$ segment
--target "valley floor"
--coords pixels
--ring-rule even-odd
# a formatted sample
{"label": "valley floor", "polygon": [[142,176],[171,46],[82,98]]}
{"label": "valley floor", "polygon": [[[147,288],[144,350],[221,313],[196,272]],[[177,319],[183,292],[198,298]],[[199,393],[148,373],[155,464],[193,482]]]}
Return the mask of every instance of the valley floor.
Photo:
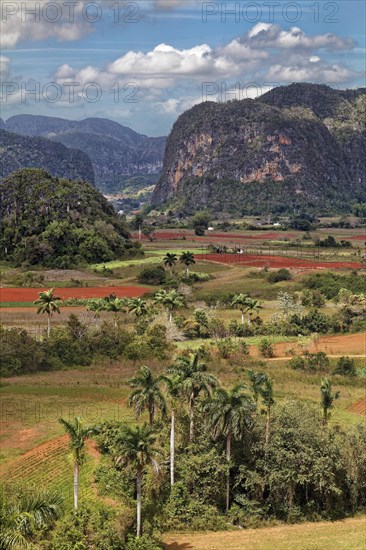
{"label": "valley floor", "polygon": [[165,550],[272,550],[276,549],[281,550],[364,550],[366,546],[366,516],[361,516],[340,521],[332,522],[306,523],[294,525],[284,525],[267,528],[220,532],[184,534],[170,534],[164,538]]}

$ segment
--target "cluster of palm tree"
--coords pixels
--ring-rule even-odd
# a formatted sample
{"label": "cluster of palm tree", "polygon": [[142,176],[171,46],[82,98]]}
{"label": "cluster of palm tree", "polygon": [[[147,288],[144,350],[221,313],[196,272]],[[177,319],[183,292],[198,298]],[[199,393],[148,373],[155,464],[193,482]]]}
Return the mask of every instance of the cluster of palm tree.
{"label": "cluster of palm tree", "polygon": [[[187,251],[182,253],[179,258],[179,262],[186,266],[186,276],[189,276],[189,267],[195,264],[194,253]],[[169,268],[170,274],[172,274],[172,271],[178,261],[178,256],[174,253],[167,253],[163,260],[164,266]]]}
{"label": "cluster of palm tree", "polygon": [[262,308],[262,306],[258,300],[252,298],[247,294],[241,293],[235,295],[231,303],[231,307],[239,309],[241,312],[241,317],[243,327],[245,322],[245,313],[248,313],[248,326],[251,322],[251,318],[252,314]]}
{"label": "cluster of palm tree", "polygon": [[[208,431],[214,441],[223,436],[226,442],[226,460],[227,468],[226,491],[226,511],[229,511],[231,504],[231,476],[232,442],[244,439],[251,429],[254,417],[258,412],[266,416],[264,453],[267,460],[270,439],[272,410],[275,403],[272,379],[265,373],[248,370],[249,388],[244,384],[238,384],[231,388],[223,388],[216,377],[210,374],[197,353],[189,356],[185,355],[178,356],[172,366],[168,368],[164,374],[155,375],[148,366],[142,366],[129,381],[132,391],[129,397],[128,405],[134,408],[136,419],[147,413],[150,422],[139,425],[121,424],[113,442],[114,461],[117,467],[127,467],[135,471],[137,511],[137,537],[141,535],[142,515],[142,481],[148,467],[152,466],[156,473],[160,471],[159,460],[163,455],[162,451],[157,445],[161,420],[167,421],[169,411],[170,421],[170,440],[169,444],[170,464],[170,483],[172,487],[175,483],[176,414],[178,406],[185,404],[189,422],[189,443],[195,442],[195,423],[198,409],[203,413]],[[61,423],[70,437],[70,448],[72,453],[74,468],[74,508],[78,508],[79,470],[85,459],[85,440],[99,432],[97,429],[85,427],[82,419],[76,418],[73,423],[60,419]],[[334,401],[339,397],[339,392],[333,393],[330,381],[323,378],[321,385],[321,405],[323,409],[324,423],[327,424]]]}
{"label": "cluster of palm tree", "polygon": [[[199,406],[207,419],[207,426],[214,440],[223,435],[226,439],[226,458],[228,467],[226,497],[226,509],[229,510],[231,489],[230,477],[231,447],[232,440],[241,440],[251,427],[260,395],[267,412],[266,443],[269,438],[270,412],[274,403],[272,382],[265,373],[251,373],[253,395],[249,392],[244,384],[237,385],[230,389],[221,388],[218,380],[207,371],[206,365],[201,362],[198,354],[178,356],[172,366],[168,368],[166,374],[155,376],[147,366],[143,366],[129,382],[133,390],[129,399],[129,405],[134,407],[136,418],[148,411],[149,417],[149,424],[139,428],[124,427],[124,434],[129,434],[128,441],[135,440],[136,449],[148,448],[147,442],[151,440],[158,411],[162,419],[166,419],[168,409],[170,409],[170,482],[173,487],[175,480],[175,433],[176,411],[178,403],[186,403],[189,420],[189,440],[192,444],[195,439],[195,428],[196,410]],[[141,500],[141,478],[143,467],[136,468],[137,498]],[[156,447],[150,447],[143,464],[152,463],[151,457],[158,454]],[[141,503],[138,502],[138,518],[141,513]],[[164,383],[165,391],[161,390]]]}

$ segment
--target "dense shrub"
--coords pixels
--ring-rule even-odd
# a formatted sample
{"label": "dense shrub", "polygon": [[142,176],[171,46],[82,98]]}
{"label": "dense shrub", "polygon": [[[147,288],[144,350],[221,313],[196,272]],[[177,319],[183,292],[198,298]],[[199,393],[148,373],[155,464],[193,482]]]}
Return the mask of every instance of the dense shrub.
{"label": "dense shrub", "polygon": [[22,374],[30,372],[35,372],[41,369],[45,358],[42,348],[39,343],[34,340],[25,330],[15,328],[7,329],[0,327],[0,342],[1,346],[0,361],[0,376],[10,376],[16,374]]}
{"label": "dense shrub", "polygon": [[294,356],[289,362],[289,366],[295,370],[300,370],[312,372],[319,371],[323,371],[329,368],[329,360],[327,356],[324,352],[320,352],[314,353],[305,352],[304,357]]}
{"label": "dense shrub", "polygon": [[258,348],[262,356],[266,358],[273,358],[274,356],[274,351],[272,343],[267,338],[263,338],[258,344]]}
{"label": "dense shrub", "polygon": [[341,275],[333,272],[315,273],[308,276],[303,280],[304,287],[311,289],[318,290],[328,299],[334,299],[342,288],[346,288],[356,294],[366,293],[366,277],[358,275],[356,270],[349,275]]}
{"label": "dense shrub", "polygon": [[348,376],[355,376],[356,374],[356,370],[355,363],[354,359],[351,358],[347,356],[343,356],[338,360],[337,365],[334,371],[334,374],[336,374]]}
{"label": "dense shrub", "polygon": [[276,283],[282,281],[287,281],[292,279],[292,275],[290,271],[287,269],[283,268],[276,271],[272,272],[268,274],[267,279],[270,283]]}
{"label": "dense shrub", "polygon": [[159,266],[158,267],[146,268],[141,271],[138,276],[138,282],[142,284],[155,285],[161,285],[165,283],[167,276],[166,272],[163,267]]}
{"label": "dense shrub", "polygon": [[121,550],[125,547],[123,541],[124,537],[117,518],[117,511],[98,502],[86,503],[77,511],[69,512],[58,525],[52,536],[51,542],[45,547],[51,550],[87,550],[92,547],[95,550]]}

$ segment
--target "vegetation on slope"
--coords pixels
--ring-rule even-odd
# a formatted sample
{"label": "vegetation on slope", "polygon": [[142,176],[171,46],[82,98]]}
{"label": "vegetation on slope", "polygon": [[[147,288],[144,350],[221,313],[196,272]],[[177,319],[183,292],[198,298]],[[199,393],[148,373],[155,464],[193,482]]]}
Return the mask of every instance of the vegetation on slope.
{"label": "vegetation on slope", "polygon": [[0,257],[18,264],[26,262],[32,265],[41,265],[62,268],[69,267],[84,262],[101,262],[126,257],[136,252],[125,223],[116,215],[113,209],[99,192],[87,183],[59,179],[50,175],[46,171],[33,169],[24,169],[9,176],[0,183],[1,209],[1,234]]}

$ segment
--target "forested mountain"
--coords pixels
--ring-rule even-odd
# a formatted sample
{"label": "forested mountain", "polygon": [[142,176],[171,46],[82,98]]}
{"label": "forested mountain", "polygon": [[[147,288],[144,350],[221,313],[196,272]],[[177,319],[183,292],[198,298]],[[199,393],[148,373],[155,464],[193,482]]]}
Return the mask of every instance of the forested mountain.
{"label": "forested mountain", "polygon": [[84,262],[102,262],[129,256],[135,252],[127,227],[99,191],[87,183],[67,180],[53,177],[44,170],[23,169],[2,180],[0,184],[0,208],[1,228],[0,257],[18,264],[25,262],[34,265],[38,264],[60,268],[65,268]]}
{"label": "forested mountain", "polygon": [[3,178],[15,171],[24,168],[41,168],[47,171],[54,176],[62,177],[72,180],[94,182],[94,171],[89,157],[83,152],[77,149],[70,149],[60,143],[56,143],[48,139],[37,137],[26,137],[0,129],[0,178]]}
{"label": "forested mountain", "polygon": [[73,121],[59,118],[33,115],[16,115],[6,121],[6,130],[29,136],[42,136],[61,143],[68,147],[77,148],[88,154],[94,169],[96,186],[104,192],[120,191],[128,182],[129,178],[139,175],[151,177],[152,181],[157,181],[161,171],[166,141],[165,137],[151,138],[140,134],[116,122],[107,119],[97,118],[91,118],[79,121]]}
{"label": "forested mountain", "polygon": [[343,208],[353,200],[366,200],[366,175],[365,90],[334,90],[326,86],[306,84],[295,84],[279,88],[255,100],[249,99],[224,103],[207,102],[194,107],[179,117],[168,139],[162,176],[155,190],[152,201],[155,206],[169,203],[170,208],[185,212],[207,207],[215,211],[225,210],[232,213],[283,212],[309,206],[325,212]]}

